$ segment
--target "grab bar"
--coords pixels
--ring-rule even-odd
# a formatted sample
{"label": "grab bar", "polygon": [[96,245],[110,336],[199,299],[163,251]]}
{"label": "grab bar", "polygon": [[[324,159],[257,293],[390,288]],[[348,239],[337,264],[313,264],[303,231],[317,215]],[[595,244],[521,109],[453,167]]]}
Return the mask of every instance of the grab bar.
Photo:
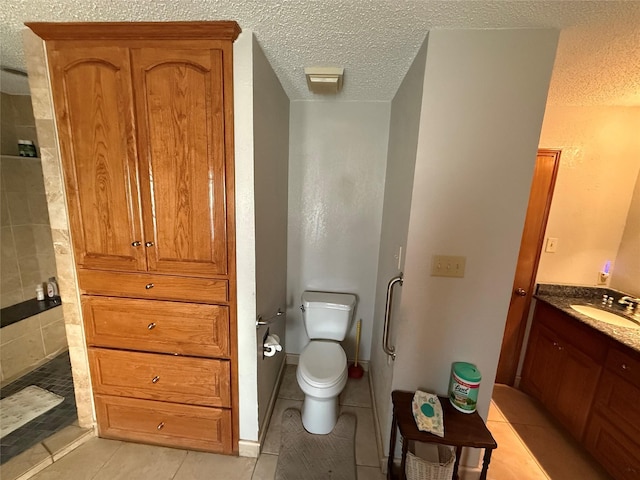
{"label": "grab bar", "polygon": [[403,284],[403,274],[402,272],[398,275],[390,280],[387,289],[383,334],[382,348],[384,352],[394,360],[396,359],[395,346],[389,346],[389,324],[391,313],[393,298],[393,289],[396,283],[400,283],[401,287]]}
{"label": "grab bar", "polygon": [[267,318],[263,318],[262,315],[258,315],[256,322],[256,328],[259,328],[261,326],[267,325],[271,324],[274,319],[278,318],[283,315],[284,315],[284,312],[280,307],[277,312],[273,315],[272,316]]}

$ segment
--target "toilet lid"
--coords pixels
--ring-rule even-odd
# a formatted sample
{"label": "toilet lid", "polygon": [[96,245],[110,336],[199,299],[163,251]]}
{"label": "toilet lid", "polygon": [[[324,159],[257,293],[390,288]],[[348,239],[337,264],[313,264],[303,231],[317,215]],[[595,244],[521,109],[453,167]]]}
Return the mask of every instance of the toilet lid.
{"label": "toilet lid", "polygon": [[335,342],[319,341],[312,341],[303,351],[300,355],[298,369],[304,378],[310,385],[318,387],[326,387],[337,383],[344,373],[346,369],[346,354],[339,344]]}

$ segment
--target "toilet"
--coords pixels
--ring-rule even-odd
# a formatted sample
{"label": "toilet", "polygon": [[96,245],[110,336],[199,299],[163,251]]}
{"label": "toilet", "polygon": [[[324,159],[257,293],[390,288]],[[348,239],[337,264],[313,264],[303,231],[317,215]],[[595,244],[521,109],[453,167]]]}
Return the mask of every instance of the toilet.
{"label": "toilet", "polygon": [[356,302],[356,295],[340,293],[305,291],[302,295],[302,306],[303,322],[310,341],[300,355],[296,375],[298,383],[305,396],[302,408],[302,422],[305,429],[311,434],[326,434],[331,432],[337,421],[338,415],[338,397],[346,385],[347,379],[347,360],[346,355],[339,342],[343,340],[350,329]]}

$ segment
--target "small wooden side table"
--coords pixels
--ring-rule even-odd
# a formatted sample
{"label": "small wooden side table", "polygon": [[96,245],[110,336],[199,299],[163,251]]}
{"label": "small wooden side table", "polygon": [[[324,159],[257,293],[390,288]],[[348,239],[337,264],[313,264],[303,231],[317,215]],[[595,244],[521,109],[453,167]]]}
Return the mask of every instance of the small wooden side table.
{"label": "small wooden side table", "polygon": [[[438,397],[442,406],[445,437],[439,437],[430,433],[418,430],[412,412],[412,403],[414,392],[396,390],[392,392],[393,414],[389,453],[387,480],[406,480],[405,467],[409,441],[442,444],[456,447],[456,457],[452,479],[458,480],[458,469],[462,447],[485,448],[480,480],[486,480],[489,463],[493,449],[497,448],[497,444],[477,411],[470,414],[460,412],[453,407],[447,397]],[[397,429],[399,429],[402,440],[401,470],[399,474],[393,470],[393,465]]]}

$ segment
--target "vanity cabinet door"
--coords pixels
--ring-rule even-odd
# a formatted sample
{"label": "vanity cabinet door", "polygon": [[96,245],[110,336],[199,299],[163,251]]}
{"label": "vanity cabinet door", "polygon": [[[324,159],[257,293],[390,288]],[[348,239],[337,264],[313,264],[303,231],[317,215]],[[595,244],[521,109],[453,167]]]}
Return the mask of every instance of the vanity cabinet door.
{"label": "vanity cabinet door", "polygon": [[522,375],[520,386],[522,390],[536,398],[547,406],[551,403],[551,400],[554,395],[557,382],[554,373],[557,373],[560,365],[560,353],[557,336],[550,330],[537,322],[532,325]]}
{"label": "vanity cabinet door", "polygon": [[560,349],[560,364],[556,373],[557,385],[549,404],[550,408],[560,422],[578,439],[582,438],[601,370],[601,366],[585,354],[565,341],[560,341],[558,348]]}
{"label": "vanity cabinet door", "polygon": [[146,258],[143,245],[138,186],[138,177],[133,98],[131,86],[130,58],[128,49],[117,46],[86,46],[86,41],[50,41],[48,48],[52,87],[59,137],[76,262],[79,267],[106,270],[146,271]]}
{"label": "vanity cabinet door", "polygon": [[522,374],[521,389],[541,401],[545,406],[569,431],[578,441],[582,438],[606,354],[607,344],[598,334],[559,311],[542,303],[537,303]]}

